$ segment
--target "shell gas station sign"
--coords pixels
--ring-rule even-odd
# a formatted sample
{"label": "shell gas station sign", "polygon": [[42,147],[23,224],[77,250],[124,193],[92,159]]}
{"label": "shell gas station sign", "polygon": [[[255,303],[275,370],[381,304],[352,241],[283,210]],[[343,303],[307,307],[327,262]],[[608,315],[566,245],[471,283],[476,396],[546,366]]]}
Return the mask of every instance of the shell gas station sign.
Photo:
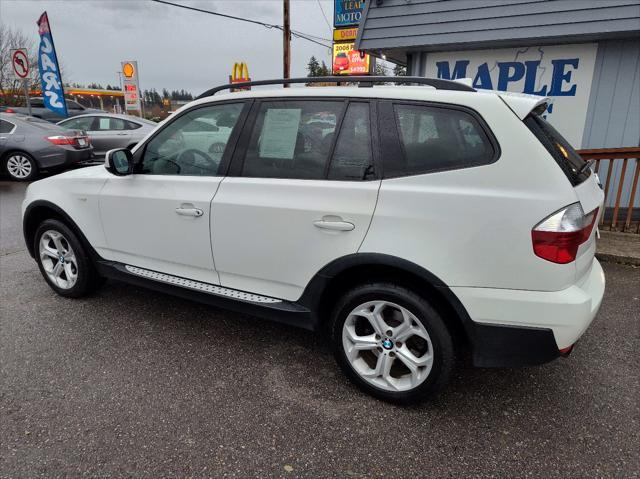
{"label": "shell gas station sign", "polygon": [[137,61],[125,61],[121,63],[123,79],[123,91],[125,102],[125,111],[141,111],[140,91],[138,77],[138,68]]}

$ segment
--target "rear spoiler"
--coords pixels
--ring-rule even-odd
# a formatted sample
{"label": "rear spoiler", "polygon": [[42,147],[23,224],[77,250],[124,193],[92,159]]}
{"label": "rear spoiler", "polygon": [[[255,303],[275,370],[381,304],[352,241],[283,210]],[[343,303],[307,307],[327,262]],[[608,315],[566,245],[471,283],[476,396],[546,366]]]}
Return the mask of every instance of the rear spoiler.
{"label": "rear spoiler", "polygon": [[500,92],[495,92],[516,115],[522,120],[523,120],[531,113],[539,114],[544,112],[550,102],[550,98],[538,96],[520,93],[499,91]]}

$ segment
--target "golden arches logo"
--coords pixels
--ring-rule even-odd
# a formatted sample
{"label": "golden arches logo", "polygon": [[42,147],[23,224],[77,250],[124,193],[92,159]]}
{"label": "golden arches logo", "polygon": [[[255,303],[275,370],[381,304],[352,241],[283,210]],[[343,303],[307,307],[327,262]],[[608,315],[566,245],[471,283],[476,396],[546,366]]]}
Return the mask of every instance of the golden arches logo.
{"label": "golden arches logo", "polygon": [[233,83],[234,82],[249,81],[249,76],[247,64],[243,62],[235,63],[232,70],[232,74],[231,78]]}

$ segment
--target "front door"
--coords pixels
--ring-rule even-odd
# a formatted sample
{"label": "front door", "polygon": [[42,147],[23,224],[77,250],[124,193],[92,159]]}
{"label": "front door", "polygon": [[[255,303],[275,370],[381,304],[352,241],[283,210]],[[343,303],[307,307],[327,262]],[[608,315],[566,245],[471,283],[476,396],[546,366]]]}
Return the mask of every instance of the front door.
{"label": "front door", "polygon": [[357,252],[369,226],[375,206],[380,183],[373,167],[373,153],[369,103],[365,101],[288,99],[263,101],[255,105],[252,112],[254,126],[244,131],[231,166],[230,175],[223,180],[213,202],[211,230],[214,257],[222,286],[288,300],[297,300],[310,280],[321,268],[334,259]]}
{"label": "front door", "polygon": [[[136,154],[138,163],[133,175],[110,178],[101,192],[100,209],[106,240],[106,248],[99,252],[104,258],[123,263],[130,266],[219,285],[212,254],[209,227],[212,200],[222,180],[220,166],[225,155],[230,155],[237,132],[235,127],[244,109],[242,101],[199,107],[181,114],[155,134]],[[204,139],[210,137],[207,126],[219,133],[218,121],[227,126],[228,136],[216,135],[215,142],[224,144],[224,148],[211,148]],[[198,124],[203,136],[193,135],[194,123]]]}

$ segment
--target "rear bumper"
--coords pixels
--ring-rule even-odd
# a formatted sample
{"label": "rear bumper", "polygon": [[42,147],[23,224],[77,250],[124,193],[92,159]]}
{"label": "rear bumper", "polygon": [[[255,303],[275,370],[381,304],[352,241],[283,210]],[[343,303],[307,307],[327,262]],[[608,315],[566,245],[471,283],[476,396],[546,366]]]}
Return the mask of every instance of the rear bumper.
{"label": "rear bumper", "polygon": [[474,362],[481,366],[510,366],[538,364],[552,360],[559,355],[559,350],[570,347],[579,339],[595,317],[600,307],[604,293],[605,281],[604,273],[598,261],[594,258],[591,267],[579,282],[561,291],[550,292],[481,288],[452,288],[472,320],[473,326],[471,340],[474,352]]}
{"label": "rear bumper", "polygon": [[40,167],[44,169],[55,167],[68,166],[73,164],[91,159],[92,152],[93,148],[87,148],[80,150],[75,149],[71,147],[52,147],[35,155]]}

